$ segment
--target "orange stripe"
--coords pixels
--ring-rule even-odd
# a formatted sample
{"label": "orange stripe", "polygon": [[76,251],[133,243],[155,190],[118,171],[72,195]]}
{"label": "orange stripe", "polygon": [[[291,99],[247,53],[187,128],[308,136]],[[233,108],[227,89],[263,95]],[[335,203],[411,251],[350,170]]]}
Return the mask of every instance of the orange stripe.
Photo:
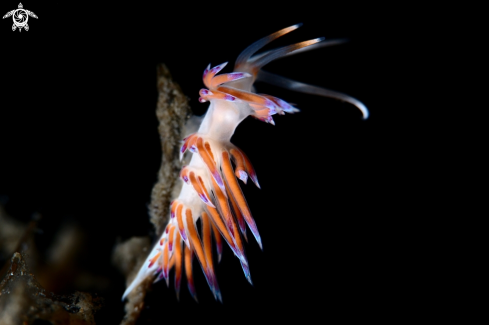
{"label": "orange stripe", "polygon": [[174,235],[175,226],[173,225],[170,226],[169,237],[169,242],[168,244],[170,253],[174,252],[173,251]]}
{"label": "orange stripe", "polygon": [[185,242],[186,240],[186,235],[182,217],[182,214],[183,204],[180,204],[177,208],[176,216],[180,234],[184,240]]}
{"label": "orange stripe", "polygon": [[284,28],[268,36],[270,40],[271,41],[298,28],[299,26],[300,28],[300,24],[296,25],[295,25],[288,27]]}
{"label": "orange stripe", "polygon": [[265,119],[269,117],[270,115],[270,109],[260,106],[261,108],[262,109],[255,110],[252,114],[253,116],[258,118],[259,119]]}
{"label": "orange stripe", "polygon": [[187,210],[186,216],[187,228],[189,232],[189,237],[192,248],[195,252],[199,261],[200,262],[204,272],[207,274],[207,264],[201,242],[193,221],[192,216],[190,210]]}
{"label": "orange stripe", "polygon": [[192,296],[196,299],[195,289],[193,277],[192,268],[193,253],[186,245],[184,248],[184,256],[186,276],[187,277],[188,285],[189,290]]}
{"label": "orange stripe", "polygon": [[189,141],[188,147],[190,148],[194,146],[195,146],[196,142],[198,138],[199,137],[195,135],[195,136],[192,137]]}
{"label": "orange stripe", "polygon": [[208,71],[203,74],[205,74],[203,80],[205,85],[210,88],[212,87],[211,81],[215,75],[221,71],[227,64],[229,62],[225,62],[225,63],[219,65],[212,68],[208,70],[209,66],[205,69]]}
{"label": "orange stripe", "polygon": [[186,165],[186,167],[182,168],[180,172],[180,178],[186,183],[188,183],[189,177],[188,175],[189,169]]}
{"label": "orange stripe", "polygon": [[217,88],[217,90],[231,95],[240,99],[244,101],[269,108],[275,108],[276,104],[267,98],[257,94],[236,89],[225,86],[221,86]]}
{"label": "orange stripe", "polygon": [[205,143],[204,141],[204,146],[207,151],[209,154],[211,158],[215,165],[215,161],[214,157],[210,144],[206,141]]}
{"label": "orange stripe", "polygon": [[199,183],[202,189],[202,190],[206,197],[210,198],[212,196],[210,196],[208,191],[207,190],[204,182],[201,176],[197,175],[197,180]]}
{"label": "orange stripe", "polygon": [[168,244],[165,244],[163,248],[163,257],[162,262],[163,274],[165,278],[165,280],[168,276],[169,263],[169,259]]}
{"label": "orange stripe", "polygon": [[241,178],[240,171],[246,173],[244,166],[243,159],[243,157],[234,149],[230,149],[230,152],[233,158],[234,158],[234,162],[236,166],[235,170],[235,174],[240,180]]}
{"label": "orange stripe", "polygon": [[241,237],[239,231],[235,222],[231,223],[233,224],[234,231],[236,234],[235,238],[236,242],[236,243],[241,254],[245,260],[246,260],[243,243],[241,239]]}
{"label": "orange stripe", "polygon": [[185,245],[184,249],[185,261],[185,265],[186,275],[189,282],[193,282],[192,269],[192,254],[191,250],[187,247]]}
{"label": "orange stripe", "polygon": [[180,155],[183,155],[187,149],[191,146],[191,141],[195,138],[196,134],[192,134],[190,135],[184,139],[184,142],[182,146],[180,151]]}
{"label": "orange stripe", "polygon": [[175,264],[175,256],[174,254],[172,255],[171,256],[169,263],[169,269],[171,270]]}
{"label": "orange stripe", "polygon": [[209,88],[211,88],[211,81],[215,74],[211,74],[210,72],[211,68],[210,65],[206,68],[207,72],[206,74],[203,78],[203,81],[205,85]]}
{"label": "orange stripe", "polygon": [[237,80],[252,76],[250,74],[241,72],[235,72],[231,73],[223,74],[213,77],[215,78],[212,78],[211,83],[212,88],[215,88],[221,84],[236,80]]}
{"label": "orange stripe", "polygon": [[234,227],[233,226],[234,222],[228,203],[227,199],[221,190],[218,186],[214,179],[212,179],[214,187],[214,194],[215,192],[217,198],[217,202],[223,215],[222,216],[224,220],[228,230],[229,230],[232,237],[236,237],[237,233],[234,231]]}
{"label": "orange stripe", "polygon": [[260,188],[256,174],[254,169],[249,159],[243,151],[239,149],[231,149],[231,153],[233,154],[239,154],[243,159],[244,165],[248,174],[257,187]]}
{"label": "orange stripe", "polygon": [[182,244],[180,235],[177,231],[176,236],[176,240],[175,251],[173,260],[175,260],[175,288],[177,292],[177,300],[179,296],[180,285],[181,281],[182,259]]}
{"label": "orange stripe", "polygon": [[204,194],[204,193],[200,185],[197,181],[195,175],[195,174],[193,171],[189,173],[189,178],[191,183],[195,190],[198,194]]}
{"label": "orange stripe", "polygon": [[234,101],[235,99],[234,97],[222,92],[215,90],[212,91],[212,96],[211,94],[203,96],[204,99],[208,100],[213,99],[217,99],[229,101]]}
{"label": "orange stripe", "polygon": [[[229,187],[229,183],[225,177],[226,182],[225,183],[226,189],[229,194],[228,195],[230,198],[229,202],[230,200],[232,207],[233,212],[234,210],[234,215],[235,215],[238,222],[239,227],[245,238],[247,241],[246,234],[246,227],[245,222],[243,218],[243,216],[238,206],[235,198],[232,192],[232,191]],[[234,175],[231,176],[234,178]]]}
{"label": "orange stripe", "polygon": [[204,162],[207,166],[212,175],[214,180],[218,183],[221,188],[225,187],[224,186],[218,170],[212,158],[205,148],[203,142],[203,140],[200,136],[197,140],[197,147],[198,151]]}
{"label": "orange stripe", "polygon": [[227,227],[230,232],[231,236],[236,240],[237,247],[244,257],[244,250],[239,231],[231,213],[228,205],[227,200],[222,192],[214,181],[215,192],[218,199],[219,206],[223,214],[223,218],[225,219]]}
{"label": "orange stripe", "polygon": [[191,184],[192,184],[196,192],[197,192],[204,203],[213,207],[214,207],[213,203],[212,203],[210,198],[205,190],[205,187],[203,186],[203,182],[198,182],[195,176],[195,172],[190,172],[189,176]]}
{"label": "orange stripe", "polygon": [[237,181],[234,175],[232,167],[230,162],[228,152],[223,152],[222,154],[223,160],[222,164],[224,176],[231,190],[232,195],[239,207],[245,218],[247,215],[251,215],[248,206]]}
{"label": "orange stripe", "polygon": [[176,200],[172,202],[171,205],[171,211],[170,209],[171,214],[171,218],[174,218],[175,217],[176,209],[178,205],[178,200],[177,202]]}
{"label": "orange stripe", "polygon": [[218,212],[215,208],[207,207],[207,209],[210,214],[211,219],[213,220],[214,224],[230,246],[233,250],[234,251],[235,250],[235,246],[231,236],[230,235]]}
{"label": "orange stripe", "polygon": [[[247,65],[247,62],[251,55],[252,55],[261,48],[270,42],[285,34],[286,34],[296,29],[301,26],[301,24],[298,24],[288,27],[287,27],[261,39],[253,44],[248,48],[243,51],[244,53],[240,54],[236,62],[235,66],[235,70],[240,70],[240,68]],[[249,48],[252,48],[251,53]]]}
{"label": "orange stripe", "polygon": [[315,39],[309,40],[290,45],[271,51],[256,60],[252,64],[252,68],[259,69],[268,63],[278,58],[282,57],[291,52],[317,43],[323,40],[322,38],[317,38]]}
{"label": "orange stripe", "polygon": [[246,200],[243,195],[238,183],[234,176],[231,164],[229,159],[229,155],[227,152],[223,152],[222,155],[223,159],[222,164],[223,173],[227,184],[228,184],[231,189],[231,193],[233,197],[238,205],[241,211],[243,216],[260,246],[261,248],[261,238],[258,231],[256,224],[252,216],[248,206]]}
{"label": "orange stripe", "polygon": [[148,267],[149,268],[154,265],[154,264],[161,254],[161,251],[157,251],[159,252],[151,259],[149,264]]}
{"label": "orange stripe", "polygon": [[229,74],[220,74],[222,75],[215,76],[211,81],[211,85],[212,89],[214,89],[221,84],[234,80],[232,78],[231,80]]}
{"label": "orange stripe", "polygon": [[212,232],[213,230],[214,238],[216,243],[216,247],[218,255],[218,263],[220,262],[222,255],[222,253],[223,247],[221,233],[220,235],[219,231],[213,222],[211,222]]}
{"label": "orange stripe", "polygon": [[212,254],[211,230],[211,226],[209,218],[206,212],[203,212],[201,216],[202,218],[202,229],[203,243],[205,256],[209,266],[209,270],[213,273],[214,272]]}

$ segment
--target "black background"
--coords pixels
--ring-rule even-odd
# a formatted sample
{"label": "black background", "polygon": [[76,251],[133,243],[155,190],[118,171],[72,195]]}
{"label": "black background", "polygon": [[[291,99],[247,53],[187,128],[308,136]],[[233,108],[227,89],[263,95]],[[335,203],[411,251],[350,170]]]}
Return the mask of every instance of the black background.
{"label": "black background", "polygon": [[[44,218],[39,225],[43,232],[36,237],[40,248],[47,247],[63,220],[74,220],[90,234],[91,240],[78,266],[111,280],[109,290],[97,293],[106,298],[106,307],[97,315],[102,324],[117,324],[124,312],[120,298],[124,290],[124,279],[109,262],[116,241],[154,233],[147,216],[147,206],[160,162],[160,146],[155,113],[156,97],[156,64],[164,62],[189,99],[195,114],[203,114],[208,106],[197,102],[204,67],[229,61],[230,65],[222,72],[229,72],[236,56],[251,43],[282,28],[301,22],[303,27],[265,47],[269,49],[317,37],[350,39],[348,43],[302,54],[270,63],[265,70],[304,82],[343,92],[360,100],[370,109],[371,117],[365,122],[356,108],[336,100],[295,93],[264,84],[256,84],[258,90],[296,104],[301,113],[276,117],[274,126],[249,118],[238,127],[232,141],[246,152],[256,168],[262,190],[249,184],[243,189],[262,236],[264,252],[251,240],[247,250],[254,287],[247,284],[238,262],[227,247],[217,273],[225,304],[215,303],[203,277],[195,266],[199,304],[194,303],[183,285],[179,304],[173,292],[160,282],[149,295],[142,320],[155,323],[203,319],[224,322],[242,320],[249,323],[262,319],[281,319],[300,316],[302,320],[386,317],[383,311],[401,308],[406,283],[401,246],[396,238],[403,232],[407,207],[396,204],[405,172],[397,166],[405,158],[399,152],[402,145],[403,111],[402,102],[395,94],[403,61],[399,60],[397,10],[353,3],[326,3],[314,5],[301,1],[289,6],[282,4],[272,7],[248,3],[234,4],[201,3],[198,7],[183,1],[179,4],[86,5],[23,3],[24,7],[36,13],[40,19],[29,18],[29,32],[11,32],[12,20],[1,20],[0,193],[10,214],[23,221],[28,221],[34,212],[40,212]],[[1,5],[2,15],[19,4],[6,1]],[[72,286],[65,291],[80,289]]]}

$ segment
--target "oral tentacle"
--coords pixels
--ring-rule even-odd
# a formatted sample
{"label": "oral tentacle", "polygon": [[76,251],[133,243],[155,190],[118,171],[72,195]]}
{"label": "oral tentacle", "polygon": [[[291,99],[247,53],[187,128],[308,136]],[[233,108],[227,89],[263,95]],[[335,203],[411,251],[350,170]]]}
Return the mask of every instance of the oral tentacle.
{"label": "oral tentacle", "polygon": [[288,27],[282,29],[257,41],[246,48],[237,58],[235,66],[235,70],[242,70],[243,66],[246,64],[253,54],[254,54],[263,47],[272,41],[302,26],[302,23],[300,23],[295,25]]}
{"label": "oral tentacle", "polygon": [[301,111],[290,104],[283,100],[279,98],[272,96],[264,94],[259,94],[269,99],[275,103],[280,109],[288,113],[292,113],[290,114],[296,113]]}
{"label": "oral tentacle", "polygon": [[294,51],[322,42],[326,38],[322,37],[286,46],[271,51],[267,53],[252,61],[252,66],[254,71],[258,71],[264,66],[272,61],[288,54]]}

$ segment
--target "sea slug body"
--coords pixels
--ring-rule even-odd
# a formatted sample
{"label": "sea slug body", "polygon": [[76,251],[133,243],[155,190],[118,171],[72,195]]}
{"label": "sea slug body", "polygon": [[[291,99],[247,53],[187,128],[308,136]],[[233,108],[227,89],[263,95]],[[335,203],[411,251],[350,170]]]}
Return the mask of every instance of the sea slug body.
{"label": "sea slug body", "polygon": [[[178,296],[183,272],[185,272],[190,293],[196,298],[196,294],[192,273],[192,261],[194,257],[198,260],[210,288],[215,298],[222,301],[221,295],[215,272],[212,242],[214,237],[219,262],[222,252],[224,239],[240,262],[246,278],[251,283],[250,271],[244,249],[244,239],[247,235],[247,226],[258,243],[262,248],[262,242],[257,226],[238,183],[238,179],[245,183],[250,179],[256,186],[260,187],[255,171],[250,161],[244,152],[230,142],[231,137],[237,127],[246,117],[251,116],[267,123],[275,124],[272,115],[298,112],[299,110],[281,99],[268,95],[254,93],[252,87],[254,82],[258,80],[296,91],[335,98],[348,102],[360,109],[365,120],[368,116],[368,110],[362,103],[348,95],[295,81],[263,71],[262,67],[271,61],[289,54],[341,43],[341,40],[324,41],[321,37],[257,54],[258,50],[273,40],[298,28],[299,24],[281,30],[259,40],[244,50],[237,58],[233,73],[217,74],[225,67],[227,62],[214,67],[209,66],[204,70],[203,79],[206,89],[200,89],[200,103],[210,102],[209,107],[196,133],[189,135],[184,139],[180,152],[180,159],[188,152],[192,155],[189,164],[181,169],[180,176],[183,182],[179,196],[171,203],[170,219],[163,233],[152,250],[135,278],[125,291],[123,299],[148,276],[157,276],[156,280],[165,279],[168,283],[170,269],[175,268],[175,288]],[[196,221],[201,220],[200,234]]]}

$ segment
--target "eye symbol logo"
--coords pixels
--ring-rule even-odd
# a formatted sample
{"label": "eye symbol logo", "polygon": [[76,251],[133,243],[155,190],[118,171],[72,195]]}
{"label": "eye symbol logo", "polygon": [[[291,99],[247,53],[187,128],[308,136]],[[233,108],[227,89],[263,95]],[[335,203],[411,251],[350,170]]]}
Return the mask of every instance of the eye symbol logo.
{"label": "eye symbol logo", "polygon": [[3,18],[4,19],[9,17],[12,16],[14,24],[12,26],[12,31],[14,31],[18,28],[20,33],[23,27],[27,32],[29,29],[29,27],[27,23],[28,21],[29,16],[37,19],[39,17],[36,15],[31,11],[23,9],[23,5],[19,2],[18,8],[11,11],[4,15]]}

